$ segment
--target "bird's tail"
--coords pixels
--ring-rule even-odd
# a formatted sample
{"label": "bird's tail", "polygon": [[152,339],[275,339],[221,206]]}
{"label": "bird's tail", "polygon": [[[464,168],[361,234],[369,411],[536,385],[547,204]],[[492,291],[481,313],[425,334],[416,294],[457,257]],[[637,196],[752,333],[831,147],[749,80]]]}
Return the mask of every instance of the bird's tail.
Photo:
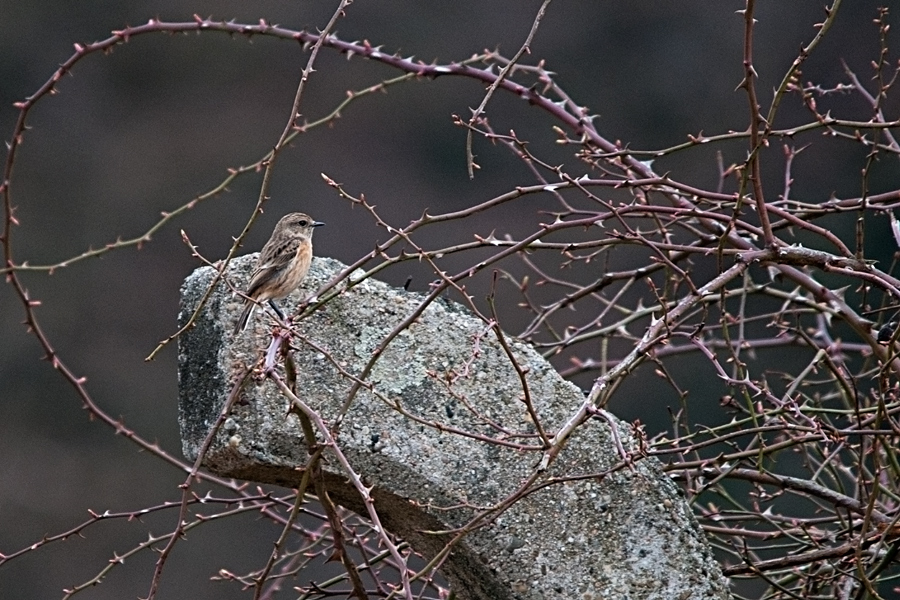
{"label": "bird's tail", "polygon": [[250,318],[256,305],[254,302],[248,301],[237,323],[234,332],[235,336],[236,335],[244,331],[248,324]]}

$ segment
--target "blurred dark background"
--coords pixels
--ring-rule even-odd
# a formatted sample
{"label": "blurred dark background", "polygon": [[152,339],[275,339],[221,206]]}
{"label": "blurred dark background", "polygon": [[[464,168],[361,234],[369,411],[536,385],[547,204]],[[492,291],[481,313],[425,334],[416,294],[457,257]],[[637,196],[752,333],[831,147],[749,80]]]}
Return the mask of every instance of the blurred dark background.
{"label": "blurred dark background", "polygon": [[[143,234],[159,217],[222,182],[227,169],[256,161],[273,145],[284,126],[307,53],[293,42],[210,33],[183,35],[153,34],[135,38],[106,55],[90,55],[33,110],[11,184],[19,226],[13,231],[14,260],[48,265],[113,241]],[[468,117],[485,92],[475,81],[446,78],[402,84],[352,104],[334,124],[300,136],[278,161],[265,211],[244,245],[247,252],[259,250],[282,213],[302,209],[328,225],[316,235],[317,253],[351,263],[385,237],[365,212],[340,199],[319,177],[323,172],[376,205],[382,217],[400,227],[421,215],[471,206],[535,179],[506,149],[474,141],[481,169],[471,182],[465,168],[465,132],[452,124],[451,114]],[[544,59],[565,91],[596,114],[599,131],[636,149],[662,148],[685,141],[688,134],[712,134],[747,128],[747,97],[740,89],[743,27],[739,1],[634,1],[558,0],[550,5],[527,62]],[[199,264],[179,238],[182,228],[208,259],[222,258],[252,212],[262,178],[254,173],[175,220],[140,249],[123,249],[53,272],[23,274],[32,296],[42,302],[36,313],[52,343],[101,406],[147,438],[180,457],[176,415],[176,352],[173,344],[150,363],[143,361],[159,341],[174,332],[180,282]],[[183,475],[87,417],[79,398],[41,356],[41,350],[22,325],[22,308],[8,286],[1,286],[0,303],[0,552],[8,553],[86,520],[88,511],[127,511],[177,498]],[[149,20],[190,21],[192,14],[255,24],[261,19],[295,29],[323,27],[336,2],[125,1],[0,2],[0,130],[8,141],[18,114],[12,105],[34,93],[73,52],[73,44],[105,39],[110,31]],[[357,0],[337,26],[339,38],[361,40],[426,61],[453,62],[491,48],[511,56],[525,39],[540,2],[516,0],[409,3]],[[98,573],[108,559],[145,539],[147,526],[95,525],[86,538],[54,545],[0,567],[0,598],[50,598]],[[235,585],[208,583],[221,565],[237,571],[261,566],[274,538],[275,528],[248,516],[245,535],[206,526],[190,534],[191,551],[179,546],[164,577],[161,598],[244,598]],[[820,2],[764,2],[759,6],[755,64],[764,108],[800,47],[811,40],[824,13]],[[833,30],[803,69],[803,78],[829,87],[845,80],[842,59],[867,82],[879,48],[874,20],[878,3],[863,0],[845,5]],[[859,194],[864,153],[838,140],[796,160],[794,196],[809,201]],[[330,112],[351,91],[402,73],[323,48],[300,111],[310,121]],[[571,150],[553,145],[552,120],[521,101],[498,94],[486,110],[496,131],[524,133],[549,159],[570,160]],[[520,235],[531,232],[551,203],[508,207],[442,229],[449,243],[491,233]],[[155,555],[142,553],[86,594],[92,598],[123,598],[146,594]],[[657,162],[655,169],[694,185],[715,185],[717,174],[713,148],[697,148]],[[412,274],[414,289],[425,289],[432,276],[416,265],[390,270],[384,278],[399,286]],[[858,97],[838,96],[830,100],[844,118],[868,119],[871,111]],[[612,406],[623,417],[653,424],[659,404]],[[876,167],[873,193],[897,186],[896,163]],[[795,97],[786,100],[776,127],[808,121]],[[869,258],[888,260],[887,227],[870,237]],[[766,174],[777,194],[783,165],[779,148],[772,148]],[[727,164],[745,159],[746,144],[721,145]],[[176,517],[171,512],[151,523],[154,533],[169,531]],[[510,332],[528,321],[510,308]]]}

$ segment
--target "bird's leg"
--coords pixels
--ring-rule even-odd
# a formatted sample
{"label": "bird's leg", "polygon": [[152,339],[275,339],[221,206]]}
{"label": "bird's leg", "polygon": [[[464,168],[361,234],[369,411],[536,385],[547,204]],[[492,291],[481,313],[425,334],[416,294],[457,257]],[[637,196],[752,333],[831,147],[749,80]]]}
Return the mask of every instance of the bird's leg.
{"label": "bird's leg", "polygon": [[286,321],[286,317],[274,299],[269,299],[268,303],[272,309],[276,312],[281,321]]}

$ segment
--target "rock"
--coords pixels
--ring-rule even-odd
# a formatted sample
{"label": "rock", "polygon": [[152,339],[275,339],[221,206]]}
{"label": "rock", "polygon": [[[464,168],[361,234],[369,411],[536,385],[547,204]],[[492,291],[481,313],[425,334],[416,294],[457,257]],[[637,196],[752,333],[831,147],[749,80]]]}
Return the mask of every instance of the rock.
{"label": "rock", "polygon": [[[366,379],[373,389],[361,388],[339,426],[338,445],[371,491],[383,525],[429,559],[453,536],[427,532],[454,530],[485,514],[484,524],[456,546],[440,570],[460,599],[616,598],[623,599],[730,598],[727,584],[687,504],[655,459],[641,459],[626,467],[609,430],[614,423],[622,449],[636,451],[631,427],[607,414],[584,423],[527,494],[521,488],[541,461],[540,439],[523,401],[523,385],[492,329],[460,305],[440,299],[432,303],[414,324],[393,339]],[[297,324],[294,358],[298,368],[298,396],[332,425],[354,381],[339,371],[358,376],[384,338],[420,305],[424,297],[368,278],[343,292]],[[180,424],[185,455],[193,461],[227,397],[246,368],[255,364],[268,344],[270,318],[257,310],[247,331],[233,336],[242,301],[220,282],[193,327],[179,339]],[[269,379],[247,381],[236,404],[206,455],[203,465],[217,475],[285,486],[296,486],[309,456],[297,415],[288,413],[289,402]],[[550,436],[584,402],[584,395],[529,346],[506,337],[517,363],[526,370],[528,391],[541,424]],[[323,468],[332,500],[365,516],[365,505],[336,460],[326,451]],[[345,268],[339,261],[317,258],[301,289],[280,303],[286,313]],[[184,325],[215,276],[207,266],[194,272],[183,284],[180,322]],[[228,273],[231,281],[243,285],[255,261],[253,255],[234,260]],[[503,513],[484,512],[519,492],[521,496]],[[304,337],[325,352],[308,347]]]}

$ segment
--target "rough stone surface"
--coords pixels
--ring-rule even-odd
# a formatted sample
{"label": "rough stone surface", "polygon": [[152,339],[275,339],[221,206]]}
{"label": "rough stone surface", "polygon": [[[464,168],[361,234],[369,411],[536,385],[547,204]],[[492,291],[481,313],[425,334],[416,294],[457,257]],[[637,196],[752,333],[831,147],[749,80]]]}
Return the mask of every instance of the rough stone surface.
{"label": "rough stone surface", "polygon": [[[535,429],[522,403],[523,386],[492,331],[461,306],[444,300],[433,303],[416,322],[389,345],[369,377],[376,393],[362,389],[341,426],[338,443],[372,492],[382,523],[426,556],[434,555],[449,538],[426,533],[458,527],[518,489],[539,462],[542,453],[522,451],[426,426],[398,413],[392,402],[425,421],[498,440],[536,444]],[[620,461],[607,420],[596,418],[583,425],[545,475],[572,479],[532,492],[457,547],[442,570],[460,599],[682,599],[729,598],[728,588],[697,524],[676,487],[652,459],[602,477],[594,476]],[[296,341],[300,396],[331,423],[352,384],[332,363],[358,375],[384,337],[419,306],[423,297],[368,279],[348,289],[297,325],[299,332],[327,351],[327,356]],[[240,300],[220,283],[193,328],[179,340],[180,422],[185,456],[193,459],[243,368],[258,360],[269,339],[269,319],[257,310],[247,331],[234,337],[232,330],[240,312]],[[296,485],[308,455],[296,415],[286,414],[287,402],[271,381],[249,383],[206,457],[205,467],[219,475],[287,486]],[[509,339],[518,363],[527,369],[528,389],[543,427],[552,434],[583,401],[583,393],[563,379],[530,347]],[[332,456],[325,463],[329,491],[337,502],[365,516],[364,506]],[[316,259],[302,289],[281,303],[288,310],[339,272],[344,265],[331,259]],[[183,284],[180,320],[184,324],[215,275],[211,267],[196,270]],[[253,255],[234,260],[229,273],[231,281],[243,285],[255,260]],[[630,426],[610,417],[625,448],[633,448]]]}

